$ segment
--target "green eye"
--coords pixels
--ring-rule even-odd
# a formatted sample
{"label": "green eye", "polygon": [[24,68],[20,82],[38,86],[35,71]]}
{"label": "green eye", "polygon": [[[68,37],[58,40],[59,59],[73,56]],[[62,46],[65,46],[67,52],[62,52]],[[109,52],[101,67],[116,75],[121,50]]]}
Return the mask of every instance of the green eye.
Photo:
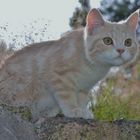
{"label": "green eye", "polygon": [[125,46],[130,47],[132,44],[132,40],[130,39],[126,39],[124,43]]}
{"label": "green eye", "polygon": [[112,45],[113,43],[113,42],[112,38],[109,37],[105,37],[104,39],[103,37],[103,41],[105,45]]}

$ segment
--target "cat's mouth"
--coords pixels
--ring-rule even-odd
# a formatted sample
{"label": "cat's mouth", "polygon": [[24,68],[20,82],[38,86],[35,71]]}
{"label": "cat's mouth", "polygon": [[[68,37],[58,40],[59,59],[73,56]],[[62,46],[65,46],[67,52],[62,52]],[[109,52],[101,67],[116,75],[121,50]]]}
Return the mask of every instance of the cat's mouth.
{"label": "cat's mouth", "polygon": [[131,57],[126,57],[122,55],[119,55],[115,57],[114,58],[112,61],[113,62],[114,60],[114,64],[120,66],[118,65],[122,65],[126,63],[131,60]]}
{"label": "cat's mouth", "polygon": [[120,54],[115,57],[113,58],[116,59],[120,59],[124,60],[123,56]]}
{"label": "cat's mouth", "polygon": [[127,62],[133,58],[129,55],[128,56],[126,55],[120,55],[122,54],[118,55],[115,59],[120,59],[124,62]]}
{"label": "cat's mouth", "polygon": [[112,65],[117,66],[119,66],[129,61],[127,60],[122,56],[124,55],[117,55],[117,56],[111,59],[108,59],[107,62]]}
{"label": "cat's mouth", "polygon": [[112,66],[119,66],[124,64],[131,60],[132,58],[129,54],[125,53],[123,54],[118,54],[110,55],[106,55],[103,57],[102,58],[103,54],[101,57],[100,56],[98,60],[101,62],[108,64]]}
{"label": "cat's mouth", "polygon": [[114,59],[118,60],[116,59],[120,60],[125,61],[123,57],[122,56],[118,56],[114,58]]}
{"label": "cat's mouth", "polygon": [[123,56],[125,53],[126,52],[122,53],[116,53],[115,58],[118,58],[123,57]]}

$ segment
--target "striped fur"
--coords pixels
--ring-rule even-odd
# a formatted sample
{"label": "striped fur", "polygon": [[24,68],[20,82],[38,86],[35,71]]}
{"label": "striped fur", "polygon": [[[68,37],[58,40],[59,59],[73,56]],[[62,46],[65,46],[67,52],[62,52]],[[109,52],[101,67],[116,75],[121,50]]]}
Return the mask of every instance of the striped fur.
{"label": "striped fur", "polygon": [[[135,31],[130,31],[128,27],[125,23],[119,24],[115,23],[111,23],[105,22],[105,25],[100,24],[101,27],[98,27],[98,30],[92,31],[88,34],[87,26],[85,29],[78,29],[68,33],[64,35],[61,39],[54,41],[45,42],[33,44],[24,48],[20,50],[10,57],[0,69],[0,102],[15,106],[27,106],[31,107],[34,118],[41,114],[50,116],[54,116],[60,112],[69,117],[75,117],[92,118],[92,114],[90,112],[87,108],[87,104],[90,96],[88,92],[92,87],[95,84],[104,77],[112,66],[117,65],[121,65],[129,62],[135,57],[137,50],[137,43],[135,37]],[[128,37],[133,38],[133,46],[129,48],[125,48],[124,56],[119,56],[117,52],[115,51],[116,47],[123,47],[123,41]],[[107,46],[103,44],[102,38],[106,36],[110,36],[118,45]],[[95,10],[90,12],[99,12]],[[90,20],[93,18],[89,18]],[[91,30],[92,28],[88,28]]]}

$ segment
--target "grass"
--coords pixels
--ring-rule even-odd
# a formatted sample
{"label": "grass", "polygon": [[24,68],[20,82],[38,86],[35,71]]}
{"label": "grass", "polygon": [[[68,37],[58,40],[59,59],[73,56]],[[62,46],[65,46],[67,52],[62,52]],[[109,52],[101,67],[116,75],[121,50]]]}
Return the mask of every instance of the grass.
{"label": "grass", "polygon": [[119,96],[112,94],[112,88],[114,84],[113,80],[109,80],[108,85],[108,86],[103,88],[102,90],[102,94],[101,95],[97,97],[97,103],[92,109],[92,110],[94,114],[95,119],[100,120],[107,120],[112,121],[118,119],[123,119],[136,120],[140,120],[140,93],[137,93],[127,97],[123,98],[122,98]]}

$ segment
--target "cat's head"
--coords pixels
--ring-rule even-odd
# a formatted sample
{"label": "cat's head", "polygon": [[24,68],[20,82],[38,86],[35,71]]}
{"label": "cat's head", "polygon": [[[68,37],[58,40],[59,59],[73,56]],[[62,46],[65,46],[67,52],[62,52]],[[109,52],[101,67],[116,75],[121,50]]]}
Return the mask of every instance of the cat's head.
{"label": "cat's head", "polygon": [[124,21],[117,23],[112,23],[104,20],[100,12],[96,9],[93,9],[88,13],[87,18],[87,23],[85,29],[85,44],[86,56],[90,62],[94,63],[95,61],[99,63],[115,66],[121,65],[130,62],[135,58],[137,53],[138,53],[138,45],[136,37],[136,29],[138,21],[139,14],[138,10],[132,14]]}

